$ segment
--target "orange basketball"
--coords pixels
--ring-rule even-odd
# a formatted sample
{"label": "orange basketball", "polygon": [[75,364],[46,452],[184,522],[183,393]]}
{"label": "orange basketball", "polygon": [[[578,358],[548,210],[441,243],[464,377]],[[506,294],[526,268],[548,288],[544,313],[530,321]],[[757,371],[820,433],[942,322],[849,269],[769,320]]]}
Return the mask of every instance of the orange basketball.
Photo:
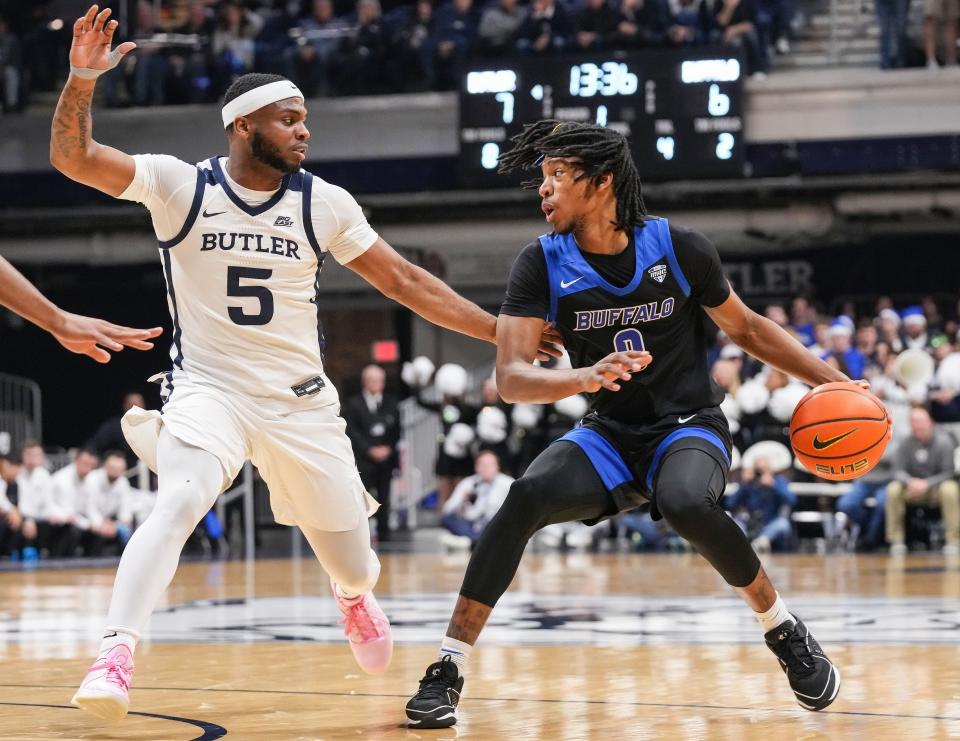
{"label": "orange basketball", "polygon": [[822,478],[832,480],[847,480],[857,478],[872,469],[882,457],[891,435],[891,421],[882,403],[869,391],[851,382],[834,382],[818,386],[805,395],[796,406],[790,424],[790,441],[796,456],[809,471]]}

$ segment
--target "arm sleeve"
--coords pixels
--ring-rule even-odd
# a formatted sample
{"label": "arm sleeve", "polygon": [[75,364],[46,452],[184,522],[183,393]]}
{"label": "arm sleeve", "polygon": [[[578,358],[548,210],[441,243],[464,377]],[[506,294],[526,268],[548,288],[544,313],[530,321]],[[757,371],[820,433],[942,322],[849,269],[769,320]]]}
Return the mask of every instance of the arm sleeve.
{"label": "arm sleeve", "polygon": [[150,211],[155,231],[159,239],[168,240],[176,236],[184,224],[193,201],[197,180],[197,167],[169,155],[139,154],[134,156],[136,167],[134,178],[123,193],[117,198],[141,203]]}
{"label": "arm sleeve", "polygon": [[509,276],[506,296],[499,312],[508,316],[546,318],[549,312],[550,295],[546,261],[541,245],[536,241],[526,246],[515,260]]}
{"label": "arm sleeve", "polygon": [[[314,180],[311,215],[315,234],[322,249],[329,251],[340,264],[346,264],[362,254],[374,244],[379,236],[370,226],[360,206],[350,193],[340,187]],[[331,231],[331,215],[334,227]]]}
{"label": "arm sleeve", "polygon": [[723,272],[719,255],[713,243],[701,233],[695,230],[671,226],[670,233],[678,263],[691,287],[691,294],[701,305],[709,307],[720,306],[730,295],[729,284]]}

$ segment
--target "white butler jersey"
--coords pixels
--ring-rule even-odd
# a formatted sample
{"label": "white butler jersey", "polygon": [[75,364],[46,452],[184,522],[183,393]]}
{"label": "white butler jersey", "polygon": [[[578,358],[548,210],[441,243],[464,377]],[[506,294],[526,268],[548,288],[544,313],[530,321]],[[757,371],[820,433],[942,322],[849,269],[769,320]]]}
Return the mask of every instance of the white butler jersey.
{"label": "white butler jersey", "polygon": [[135,179],[119,198],[141,202],[150,209],[160,246],[173,328],[171,355],[173,369],[162,384],[165,398],[174,392],[174,373],[181,370],[191,381],[256,398],[291,400],[325,386],[317,399],[335,393],[323,373],[323,334],[318,314],[316,281],[324,258],[329,251],[341,263],[349,262],[370,247],[377,239],[354,199],[346,191],[304,171],[285,176],[279,189],[274,193],[251,191],[234,182],[226,172],[226,159],[213,158],[194,166],[166,155],[137,155]]}

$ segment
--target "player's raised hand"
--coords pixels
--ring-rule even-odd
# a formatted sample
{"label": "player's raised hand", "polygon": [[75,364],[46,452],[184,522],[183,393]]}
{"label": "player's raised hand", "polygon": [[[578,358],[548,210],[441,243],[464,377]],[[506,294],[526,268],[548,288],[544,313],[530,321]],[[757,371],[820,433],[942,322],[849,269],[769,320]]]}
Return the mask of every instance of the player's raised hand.
{"label": "player's raised hand", "polygon": [[621,390],[618,381],[626,381],[630,380],[632,373],[641,371],[652,362],[652,357],[648,351],[626,351],[612,353],[599,361],[591,367],[582,369],[583,383],[583,390],[589,393],[597,392],[602,388],[612,391]]}
{"label": "player's raised hand", "polygon": [[115,67],[123,56],[133,50],[137,45],[132,42],[123,42],[111,53],[113,35],[118,25],[117,21],[108,19],[111,13],[110,7],[99,12],[99,5],[92,5],[83,17],[78,18],[74,25],[72,44],[69,54],[69,60],[72,67],[83,69],[108,70]]}
{"label": "player's raised hand", "polygon": [[107,349],[116,352],[122,350],[124,346],[140,350],[148,350],[154,347],[149,340],[161,334],[163,330],[159,327],[148,329],[138,329],[116,325],[106,321],[80,315],[64,312],[60,322],[51,332],[60,344],[72,352],[86,355],[101,363],[108,363],[111,357]]}

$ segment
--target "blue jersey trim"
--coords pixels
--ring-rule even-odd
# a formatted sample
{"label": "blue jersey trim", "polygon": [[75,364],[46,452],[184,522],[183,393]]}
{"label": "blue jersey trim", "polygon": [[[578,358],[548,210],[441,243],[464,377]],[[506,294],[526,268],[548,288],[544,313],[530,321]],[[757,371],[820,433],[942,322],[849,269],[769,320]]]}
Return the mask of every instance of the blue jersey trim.
{"label": "blue jersey trim", "polygon": [[175,246],[183,240],[192,228],[199,214],[203,198],[207,178],[202,168],[197,168],[197,179],[194,196],[192,203],[184,224],[176,236],[169,240],[160,240],[159,245],[160,249],[167,250]]}
{"label": "blue jersey trim", "polygon": [[577,427],[553,442],[564,440],[577,444],[585,453],[607,489],[612,490],[622,484],[632,481],[634,477],[620,454],[609,441],[593,429],[582,427]]}
{"label": "blue jersey trim", "polygon": [[[174,329],[172,341],[177,353],[173,361],[175,368],[182,369],[183,353],[182,351],[181,340],[182,333],[179,321],[179,315],[177,306],[175,290],[173,282],[170,256],[168,251],[162,251],[162,255],[164,271],[165,276],[172,309]],[[168,385],[172,392],[172,385],[168,377]]]}
{"label": "blue jersey trim", "polygon": [[317,240],[313,229],[312,220],[312,193],[313,177],[311,173],[304,171],[298,183],[302,188],[302,212],[303,228],[307,236],[309,243],[314,250],[321,266],[325,254],[322,250]]}
{"label": "blue jersey trim", "polygon": [[667,259],[674,274],[675,279],[686,297],[689,297],[691,293],[691,287],[682,270],[676,257],[672,240],[669,230],[669,225],[667,219],[660,219],[653,223],[657,223],[660,231],[660,241],[664,245]]}
{"label": "blue jersey trim", "polygon": [[214,177],[230,200],[240,209],[251,216],[256,216],[264,213],[275,206],[283,197],[289,185],[292,176],[288,174],[283,177],[280,187],[272,197],[261,205],[251,206],[241,199],[230,187],[217,157],[209,159]]}
{"label": "blue jersey trim", "polygon": [[730,460],[726,449],[720,438],[714,433],[704,428],[690,427],[686,427],[673,431],[663,439],[656,449],[646,475],[646,489],[653,491],[653,483],[664,454],[671,445],[678,440],[688,437],[695,437],[700,438],[715,445],[718,449],[729,466]]}

